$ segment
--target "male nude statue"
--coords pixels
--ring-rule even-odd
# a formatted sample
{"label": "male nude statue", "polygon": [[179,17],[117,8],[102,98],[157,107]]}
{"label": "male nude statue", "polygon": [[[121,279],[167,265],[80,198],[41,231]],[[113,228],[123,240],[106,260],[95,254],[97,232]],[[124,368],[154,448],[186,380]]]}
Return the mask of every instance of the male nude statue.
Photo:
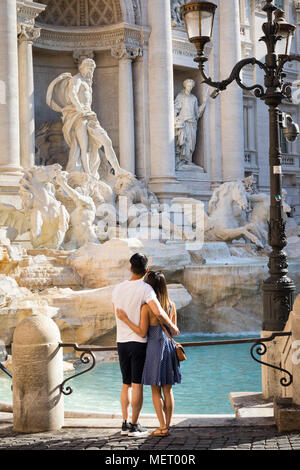
{"label": "male nude statue", "polygon": [[100,126],[96,113],[91,110],[92,100],[92,84],[93,76],[96,65],[92,59],[84,59],[79,66],[79,73],[73,76],[69,73],[63,73],[50,84],[47,94],[47,104],[54,110],[62,113],[63,129],[63,135],[70,149],[68,163],[66,168],[67,172],[78,171],[79,167],[86,173],[95,177],[99,178],[98,170],[100,165],[99,149],[103,146],[105,155],[114,170],[116,176],[124,172],[120,167],[110,139],[106,131]]}

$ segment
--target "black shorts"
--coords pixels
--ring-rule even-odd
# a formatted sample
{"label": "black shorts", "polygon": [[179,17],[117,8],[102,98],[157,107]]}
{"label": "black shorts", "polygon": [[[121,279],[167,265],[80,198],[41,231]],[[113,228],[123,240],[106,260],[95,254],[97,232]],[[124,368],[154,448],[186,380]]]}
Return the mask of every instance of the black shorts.
{"label": "black shorts", "polygon": [[117,343],[120,366],[121,371],[122,375],[123,383],[129,385],[133,383],[137,384],[141,384],[143,371],[146,355],[147,343],[131,342],[124,343]]}

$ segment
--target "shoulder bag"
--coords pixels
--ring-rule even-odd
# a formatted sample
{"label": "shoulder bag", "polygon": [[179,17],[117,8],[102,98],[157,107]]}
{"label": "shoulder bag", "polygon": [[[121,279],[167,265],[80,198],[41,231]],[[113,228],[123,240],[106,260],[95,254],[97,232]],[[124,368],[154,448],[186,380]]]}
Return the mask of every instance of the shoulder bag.
{"label": "shoulder bag", "polygon": [[174,340],[170,335],[164,325],[160,322],[162,328],[166,334],[171,340],[174,344],[176,349],[176,354],[179,362],[184,361],[187,359],[186,354],[182,345]]}

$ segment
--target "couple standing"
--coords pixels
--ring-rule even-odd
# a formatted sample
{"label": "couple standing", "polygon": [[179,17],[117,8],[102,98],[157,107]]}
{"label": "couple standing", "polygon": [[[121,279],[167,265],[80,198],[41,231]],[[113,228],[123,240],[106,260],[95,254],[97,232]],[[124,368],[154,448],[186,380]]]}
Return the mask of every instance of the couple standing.
{"label": "couple standing", "polygon": [[[151,434],[155,436],[167,436],[174,408],[172,385],[176,383],[181,383],[180,369],[174,344],[163,329],[167,329],[171,335],[178,335],[176,308],[169,298],[164,274],[147,270],[148,261],[146,256],[137,252],[130,260],[132,278],[121,283],[114,288],[112,298],[116,315],[118,353],[123,382],[121,393],[121,403],[123,420],[121,433],[136,437],[148,434],[147,430],[141,427],[138,421],[143,402],[143,385],[151,385],[153,403],[160,426]],[[132,415],[131,423],[128,422],[128,411],[131,403]]]}

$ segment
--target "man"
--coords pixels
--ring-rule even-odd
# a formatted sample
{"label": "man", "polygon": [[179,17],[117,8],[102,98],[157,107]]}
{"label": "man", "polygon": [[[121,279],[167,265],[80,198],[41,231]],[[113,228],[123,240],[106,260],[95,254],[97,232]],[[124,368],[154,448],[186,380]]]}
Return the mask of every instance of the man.
{"label": "man", "polygon": [[[139,436],[146,435],[148,431],[140,426],[138,420],[143,401],[143,386],[141,382],[146,353],[147,342],[147,338],[142,338],[136,334],[123,322],[119,320],[116,315],[117,335],[117,342],[120,365],[123,382],[121,393],[121,403],[123,420],[121,433],[133,436]],[[130,260],[132,277],[116,286],[113,291],[112,298],[115,312],[119,309],[124,310],[132,322],[139,325],[140,321],[140,313],[142,305],[147,303],[154,315],[170,328],[171,333],[175,335],[179,334],[179,330],[170,320],[158,301],[155,293],[151,286],[145,283],[143,279],[147,271],[148,260],[146,256],[140,253],[135,253]],[[131,423],[128,423],[128,413],[130,402],[130,392],[132,388],[132,395],[131,400],[132,416]]]}
{"label": "man", "polygon": [[110,139],[106,131],[100,126],[96,113],[91,110],[92,100],[92,86],[93,76],[96,65],[92,59],[84,59],[79,66],[79,73],[73,76],[69,73],[63,73],[50,83],[47,93],[47,104],[55,111],[62,113],[63,128],[62,129],[65,140],[70,148],[68,163],[66,170],[69,172],[76,171],[80,165],[84,172],[99,179],[98,171],[100,164],[99,150],[103,145],[106,159],[109,161],[117,176],[125,172],[120,167]]}

